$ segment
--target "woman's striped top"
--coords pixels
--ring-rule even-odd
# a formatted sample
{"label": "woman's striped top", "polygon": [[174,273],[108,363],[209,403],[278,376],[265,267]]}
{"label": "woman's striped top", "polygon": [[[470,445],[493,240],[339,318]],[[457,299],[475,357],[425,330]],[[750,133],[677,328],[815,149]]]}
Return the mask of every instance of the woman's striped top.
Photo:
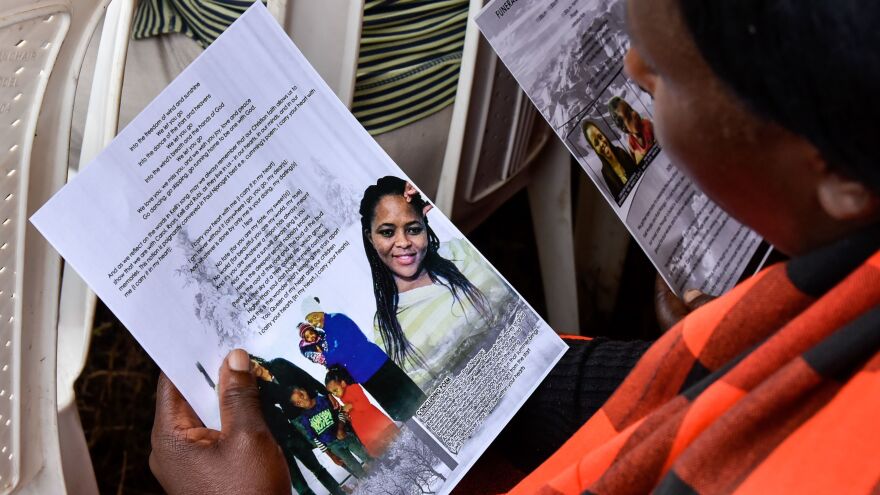
{"label": "woman's striped top", "polygon": [[[360,53],[352,112],[370,133],[376,135],[396,129],[437,112],[453,102],[456,92],[469,5],[468,0],[368,0],[365,4]],[[166,33],[183,33],[206,47],[252,4],[252,0],[142,0],[139,4],[134,23],[134,38],[139,39]]]}
{"label": "woman's striped top", "polygon": [[207,47],[234,21],[253,4],[254,0],[140,0],[133,23],[133,39],[139,39],[171,33],[182,33],[196,41],[202,46]]}
{"label": "woman's striped top", "polygon": [[369,0],[365,5],[360,54],[352,112],[370,133],[376,135],[401,127],[443,109],[454,101],[460,68],[469,4],[468,0]]}

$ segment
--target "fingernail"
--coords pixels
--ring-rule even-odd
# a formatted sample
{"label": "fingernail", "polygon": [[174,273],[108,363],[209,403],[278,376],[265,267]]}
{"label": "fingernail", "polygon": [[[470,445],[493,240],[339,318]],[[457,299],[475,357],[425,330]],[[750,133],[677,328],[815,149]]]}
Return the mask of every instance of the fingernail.
{"label": "fingernail", "polygon": [[683,299],[686,304],[690,304],[695,300],[702,295],[702,292],[696,289],[691,289],[684,292]]}
{"label": "fingernail", "polygon": [[241,372],[246,372],[250,370],[250,359],[248,353],[241,349],[235,349],[228,354],[227,361],[228,365],[231,370]]}

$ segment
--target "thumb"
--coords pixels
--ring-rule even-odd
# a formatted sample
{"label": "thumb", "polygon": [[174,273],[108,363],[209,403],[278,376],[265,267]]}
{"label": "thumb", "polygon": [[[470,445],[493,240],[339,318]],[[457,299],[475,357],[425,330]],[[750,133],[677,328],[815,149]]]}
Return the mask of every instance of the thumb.
{"label": "thumb", "polygon": [[683,296],[683,300],[687,307],[692,311],[714,300],[716,297],[702,292],[696,289],[692,289],[685,292]]}
{"label": "thumb", "polygon": [[689,313],[690,309],[687,305],[672,292],[659,274],[658,274],[655,281],[655,312],[660,329],[665,332],[676,324],[685,316]]}
{"label": "thumb", "polygon": [[258,390],[255,377],[251,370],[250,357],[246,351],[239,349],[234,349],[227,357],[221,366],[219,376],[220,415],[222,434],[229,434],[243,431],[250,432],[268,429],[262,416]]}

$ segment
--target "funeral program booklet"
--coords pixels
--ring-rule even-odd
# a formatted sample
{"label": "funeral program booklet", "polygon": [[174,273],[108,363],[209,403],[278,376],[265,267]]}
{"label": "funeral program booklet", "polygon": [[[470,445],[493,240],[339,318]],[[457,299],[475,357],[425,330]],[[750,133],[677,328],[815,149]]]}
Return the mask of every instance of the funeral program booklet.
{"label": "funeral program booklet", "polygon": [[674,165],[657,142],[654,131],[652,98],[624,74],[624,56],[630,44],[625,29],[625,0],[560,0],[538,1],[494,0],[487,3],[475,20],[494,50],[621,219],[671,288],[679,294],[688,289],[698,289],[705,293],[717,295],[730,289],[744,272],[754,256],[759,262],[767,249],[758,250],[763,240],[749,229],[731,218],[700,191]]}
{"label": "funeral program booklet", "polygon": [[220,428],[217,396],[218,368],[231,348],[248,350],[257,372],[264,417],[287,458],[295,489],[320,493],[448,493],[566,350],[563,342],[440,211],[412,184],[328,88],[261,3],[257,2],[167,88],[88,166],[30,219],[121,320],[184,395],[207,427]]}

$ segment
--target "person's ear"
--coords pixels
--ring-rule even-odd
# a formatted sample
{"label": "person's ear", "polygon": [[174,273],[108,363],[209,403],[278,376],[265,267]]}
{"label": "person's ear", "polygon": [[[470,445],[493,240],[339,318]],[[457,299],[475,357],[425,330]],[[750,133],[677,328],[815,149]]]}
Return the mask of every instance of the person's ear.
{"label": "person's ear", "polygon": [[880,198],[871,190],[860,182],[841,175],[831,170],[827,170],[820,176],[817,186],[818,200],[824,211],[834,219],[843,221],[864,219],[873,215],[880,211]]}

